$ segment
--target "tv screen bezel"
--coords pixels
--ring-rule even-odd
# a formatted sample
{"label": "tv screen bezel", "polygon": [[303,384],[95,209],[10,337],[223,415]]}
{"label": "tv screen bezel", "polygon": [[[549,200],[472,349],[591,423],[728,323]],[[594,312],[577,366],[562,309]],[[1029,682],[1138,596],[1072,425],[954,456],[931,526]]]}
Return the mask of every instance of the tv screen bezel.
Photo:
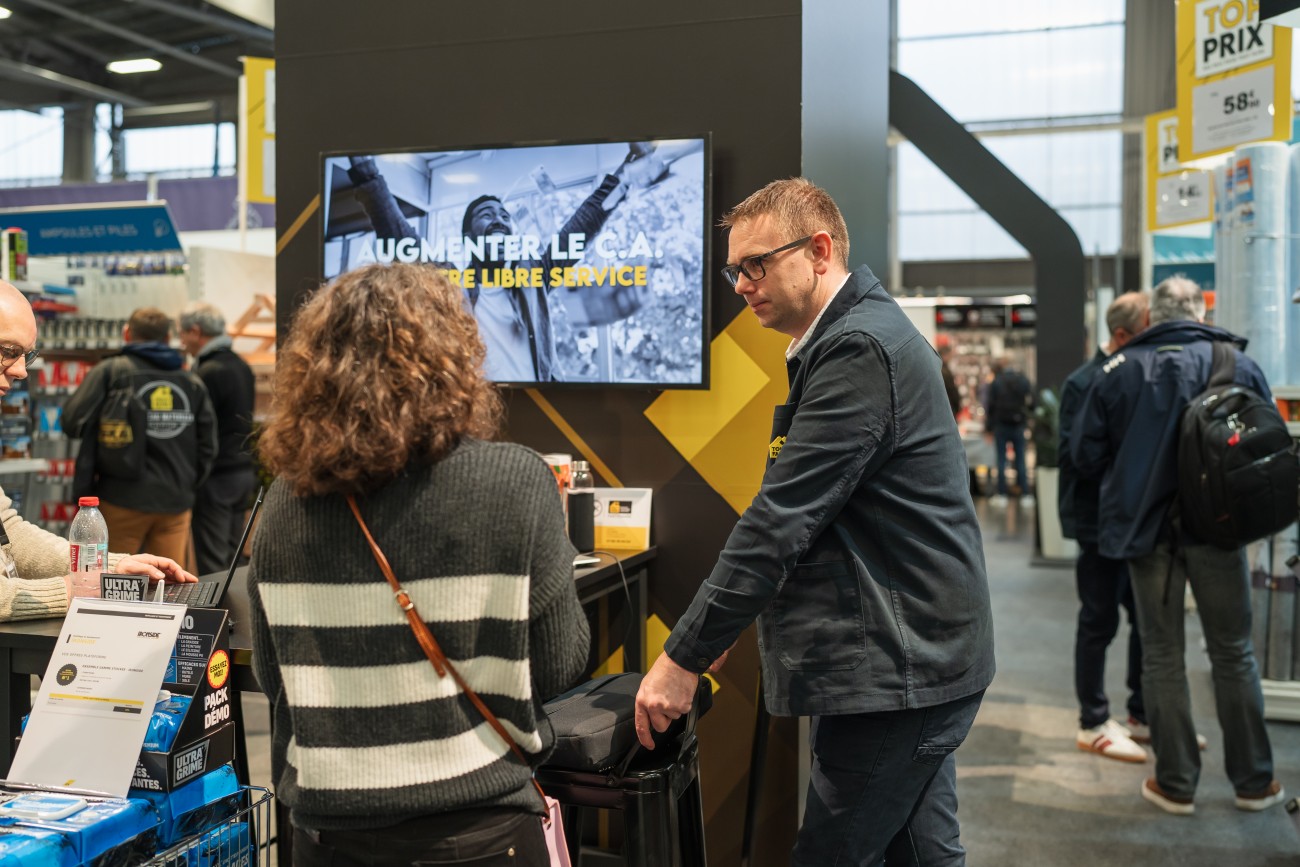
{"label": "tv screen bezel", "polygon": [[693,133],[620,136],[598,138],[546,139],[500,143],[449,144],[395,147],[370,147],[324,150],[320,152],[317,174],[321,207],[321,227],[317,237],[318,253],[316,258],[318,285],[324,286],[328,282],[324,276],[326,232],[328,228],[327,164],[329,160],[354,156],[378,156],[446,152],[462,150],[500,150],[525,148],[617,144],[654,141],[697,140],[703,141],[702,250],[702,300],[700,346],[701,377],[699,382],[673,383],[565,381],[516,381],[490,380],[495,385],[508,389],[589,390],[610,389],[653,392],[670,391],[706,391],[711,389],[711,339],[712,294],[713,200],[712,133],[706,131]]}

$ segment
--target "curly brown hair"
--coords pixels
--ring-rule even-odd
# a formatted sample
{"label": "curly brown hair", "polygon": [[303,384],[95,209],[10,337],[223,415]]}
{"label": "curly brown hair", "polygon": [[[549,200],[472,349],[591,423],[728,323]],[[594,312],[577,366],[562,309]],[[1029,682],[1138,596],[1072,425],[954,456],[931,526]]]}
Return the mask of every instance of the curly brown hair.
{"label": "curly brown hair", "polygon": [[278,351],[271,416],[258,441],[259,454],[267,467],[301,496],[368,492],[386,484],[412,462],[432,463],[443,457],[465,436],[488,438],[496,433],[502,411],[499,396],[482,371],[485,350],[474,317],[466,310],[461,291],[452,286],[441,270],[417,264],[369,265],[342,275],[314,295],[296,314],[288,336]]}

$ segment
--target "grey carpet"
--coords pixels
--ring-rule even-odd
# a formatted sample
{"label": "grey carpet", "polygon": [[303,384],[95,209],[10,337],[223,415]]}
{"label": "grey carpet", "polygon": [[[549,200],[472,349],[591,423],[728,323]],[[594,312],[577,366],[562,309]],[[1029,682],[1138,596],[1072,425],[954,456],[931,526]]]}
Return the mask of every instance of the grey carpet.
{"label": "grey carpet", "polygon": [[[1194,613],[1187,617],[1187,666],[1197,727],[1208,739],[1193,817],[1167,815],[1141,798],[1139,788],[1154,766],[1122,763],[1076,749],[1077,707],[1074,696],[1072,655],[1077,605],[1072,568],[1031,567],[1033,500],[1001,506],[979,501],[994,611],[998,670],[969,738],[958,753],[960,817],[970,865],[1031,865],[1096,867],[1100,865],[1270,867],[1300,864],[1300,831],[1281,805],[1254,815],[1234,809],[1232,788],[1223,770],[1221,732],[1215,717],[1209,663],[1201,647],[1200,625]],[[1300,723],[1270,722],[1276,774],[1291,796],[1300,795]],[[1123,715],[1127,693],[1123,683],[1126,623],[1108,655],[1108,690],[1114,715]]]}

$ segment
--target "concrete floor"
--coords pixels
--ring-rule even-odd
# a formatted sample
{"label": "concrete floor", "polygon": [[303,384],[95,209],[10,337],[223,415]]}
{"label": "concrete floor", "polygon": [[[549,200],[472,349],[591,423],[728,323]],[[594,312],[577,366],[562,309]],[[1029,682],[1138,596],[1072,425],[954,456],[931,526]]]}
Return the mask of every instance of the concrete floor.
{"label": "concrete floor", "polygon": [[[960,813],[964,840],[972,865],[1037,865],[1095,867],[1099,865],[1277,867],[1300,864],[1300,832],[1281,805],[1258,814],[1241,813],[1233,807],[1233,790],[1223,770],[1222,734],[1215,716],[1208,658],[1202,650],[1200,624],[1194,613],[1187,616],[1187,667],[1197,729],[1208,738],[1194,817],[1172,817],[1142,799],[1138,790],[1154,764],[1127,764],[1076,749],[1077,711],[1073,688],[1073,642],[1077,604],[1073,568],[1032,568],[1033,500],[1025,499],[1001,505],[978,501],[994,609],[998,671],[967,742],[958,753]],[[1268,724],[1277,775],[1291,795],[1300,795],[1300,724],[1276,722]],[[1108,690],[1115,713],[1122,713],[1127,694],[1124,684],[1124,625],[1108,656]]]}

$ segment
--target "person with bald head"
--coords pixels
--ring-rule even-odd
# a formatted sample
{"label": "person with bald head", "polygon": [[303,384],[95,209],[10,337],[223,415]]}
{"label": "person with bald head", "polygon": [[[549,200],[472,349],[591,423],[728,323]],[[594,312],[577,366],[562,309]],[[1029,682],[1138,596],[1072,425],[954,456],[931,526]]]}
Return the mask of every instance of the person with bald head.
{"label": "person with bald head", "polygon": [[[0,620],[5,621],[60,616],[65,614],[73,596],[98,597],[100,589],[98,573],[69,573],[70,552],[67,540],[24,520],[15,509],[11,500],[0,487],[0,520],[9,539],[9,552],[16,563],[19,580],[9,580],[0,572]],[[26,379],[36,358],[37,325],[29,300],[11,284],[0,280],[0,396],[9,392],[17,381]],[[147,554],[131,555],[108,553],[106,567],[112,572],[145,575],[153,581],[191,582],[197,579],[171,559]]]}
{"label": "person with bald head", "polygon": [[[1103,556],[1098,550],[1099,480],[1080,477],[1070,455],[1070,433],[1086,393],[1105,362],[1145,329],[1150,296],[1143,292],[1130,292],[1119,295],[1110,305],[1105,315],[1110,341],[1067,378],[1063,386],[1059,406],[1059,478],[1058,505],[1063,534],[1078,541],[1080,552],[1076,562],[1076,584],[1080,607],[1077,621],[1075,651],[1075,688],[1080,707],[1080,720],[1076,740],[1077,748],[1117,760],[1142,764],[1149,757],[1140,743],[1150,741],[1141,686],[1142,665],[1141,644],[1126,561]],[[1130,625],[1126,683],[1130,691],[1126,725],[1112,718],[1105,688],[1106,651],[1119,629],[1121,606],[1127,613]]]}

